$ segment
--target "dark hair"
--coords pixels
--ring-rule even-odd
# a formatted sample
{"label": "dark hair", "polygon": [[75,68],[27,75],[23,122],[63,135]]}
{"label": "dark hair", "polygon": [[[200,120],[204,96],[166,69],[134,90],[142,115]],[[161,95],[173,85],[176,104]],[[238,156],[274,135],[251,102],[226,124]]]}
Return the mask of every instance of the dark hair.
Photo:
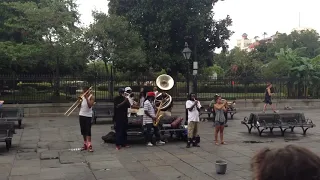
{"label": "dark hair", "polygon": [[215,103],[217,101],[220,96],[221,98],[221,96],[216,94],[214,97]]}
{"label": "dark hair", "polygon": [[191,98],[194,94],[194,96],[197,94],[193,93],[190,93],[189,96],[189,100],[191,100]]}
{"label": "dark hair", "polygon": [[253,173],[254,179],[261,180],[320,180],[320,157],[306,148],[293,145],[289,145],[285,147],[277,149],[272,149],[266,148],[257,153],[252,159],[251,166]]}

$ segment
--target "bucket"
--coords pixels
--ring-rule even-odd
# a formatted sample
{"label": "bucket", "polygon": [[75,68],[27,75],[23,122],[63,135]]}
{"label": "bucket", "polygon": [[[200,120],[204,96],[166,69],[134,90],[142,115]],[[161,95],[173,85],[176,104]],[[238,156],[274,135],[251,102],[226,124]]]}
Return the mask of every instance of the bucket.
{"label": "bucket", "polygon": [[219,161],[216,161],[215,168],[216,166],[216,173],[219,174],[225,174],[227,169],[227,162],[221,160],[217,160]]}

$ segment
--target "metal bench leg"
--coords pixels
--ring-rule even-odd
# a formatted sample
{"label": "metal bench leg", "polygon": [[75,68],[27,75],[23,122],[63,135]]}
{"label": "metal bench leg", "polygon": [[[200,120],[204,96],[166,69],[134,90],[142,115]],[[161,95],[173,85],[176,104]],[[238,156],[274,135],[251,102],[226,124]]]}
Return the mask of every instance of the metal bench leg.
{"label": "metal bench leg", "polygon": [[306,133],[309,128],[308,126],[307,128],[301,127],[303,131],[303,135],[306,135]]}
{"label": "metal bench leg", "polygon": [[269,128],[271,134],[273,134],[273,129],[275,128],[271,127],[273,128]]}
{"label": "metal bench leg", "polygon": [[19,129],[21,129],[22,124],[22,120],[20,120],[19,119],[18,124]]}
{"label": "metal bench leg", "polygon": [[247,124],[243,124],[247,127],[248,131],[249,135],[250,134],[253,127],[252,124],[250,128]]}
{"label": "metal bench leg", "polygon": [[283,136],[284,136],[287,129],[287,128],[284,129],[280,127],[282,137]]}
{"label": "metal bench leg", "polygon": [[5,142],[6,144],[6,148],[8,152],[10,148],[11,148],[12,142],[11,140],[6,140]]}
{"label": "metal bench leg", "polygon": [[257,129],[260,137],[261,135],[262,137],[262,134],[265,129],[261,129],[261,131],[259,127],[257,127]]}
{"label": "metal bench leg", "polygon": [[295,126],[291,127],[291,132],[295,132],[294,131]]}

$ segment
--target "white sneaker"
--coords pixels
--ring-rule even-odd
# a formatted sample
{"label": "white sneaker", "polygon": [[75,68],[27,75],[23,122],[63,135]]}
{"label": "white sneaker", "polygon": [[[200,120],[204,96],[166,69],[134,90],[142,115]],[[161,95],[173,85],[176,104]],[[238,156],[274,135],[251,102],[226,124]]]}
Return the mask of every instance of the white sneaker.
{"label": "white sneaker", "polygon": [[164,142],[160,140],[161,141],[159,141],[155,144],[160,145],[164,145],[166,143]]}
{"label": "white sneaker", "polygon": [[148,145],[146,146],[152,146],[154,145],[150,142],[146,144]]}

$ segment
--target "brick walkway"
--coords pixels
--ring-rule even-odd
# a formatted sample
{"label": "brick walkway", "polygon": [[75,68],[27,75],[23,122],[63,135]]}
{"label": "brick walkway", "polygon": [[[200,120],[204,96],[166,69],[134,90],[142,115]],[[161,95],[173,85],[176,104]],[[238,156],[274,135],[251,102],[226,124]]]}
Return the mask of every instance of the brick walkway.
{"label": "brick walkway", "polygon": [[[17,131],[13,140],[13,148],[7,153],[5,149],[4,143],[0,143],[0,180],[6,179],[15,180],[45,180],[49,179],[53,180],[107,180],[111,179],[124,180],[129,180],[134,179],[139,180],[150,179],[155,180],[159,179],[168,180],[175,179],[179,180],[194,179],[204,180],[208,179],[225,180],[236,180],[251,179],[250,164],[250,159],[253,155],[255,151],[267,146],[270,147],[277,147],[289,144],[297,144],[309,148],[320,155],[319,127],[309,130],[306,137],[301,136],[301,129],[296,129],[294,134],[288,133],[285,138],[278,135],[266,135],[260,138],[257,134],[249,135],[245,126],[241,125],[240,120],[250,112],[242,112],[235,115],[236,120],[230,120],[229,126],[226,130],[225,139],[228,145],[220,146],[215,146],[213,142],[213,129],[210,122],[201,123],[200,131],[201,139],[201,147],[186,149],[184,142],[170,142],[164,146],[154,147],[146,147],[142,144],[137,144],[128,149],[116,151],[114,145],[110,144],[103,144],[101,137],[110,131],[110,125],[99,124],[93,126],[93,142],[95,153],[81,152],[76,149],[82,146],[82,138],[79,132],[79,127],[77,118],[73,117],[67,118],[26,118],[24,121],[25,128]],[[228,162],[228,170],[226,175],[216,175],[214,162],[217,160],[224,160]],[[307,117],[311,118],[317,124],[320,113],[315,110],[310,110],[305,113]],[[246,143],[243,141],[260,141],[263,143]]]}

